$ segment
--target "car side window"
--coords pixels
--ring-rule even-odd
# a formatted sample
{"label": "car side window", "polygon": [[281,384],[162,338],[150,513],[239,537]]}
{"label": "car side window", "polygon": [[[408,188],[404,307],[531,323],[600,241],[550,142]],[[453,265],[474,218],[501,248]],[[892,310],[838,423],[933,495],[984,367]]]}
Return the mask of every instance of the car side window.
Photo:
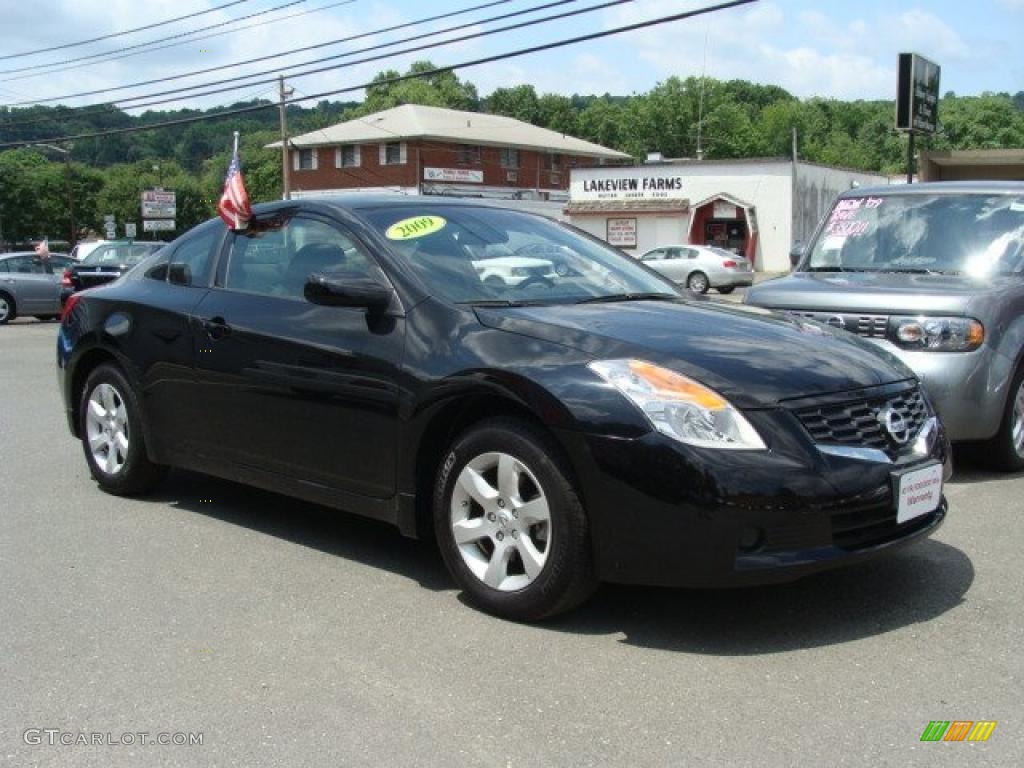
{"label": "car side window", "polygon": [[687,249],[682,249],[685,258],[690,259],[696,259],[698,256],[698,250],[690,248],[685,248]]}
{"label": "car side window", "polygon": [[655,261],[662,260],[665,256],[665,251],[662,249],[656,249],[644,255],[641,260],[646,262],[647,261]]}
{"label": "car side window", "polygon": [[5,273],[9,271],[8,266],[8,260],[0,260],[0,272]]}
{"label": "car side window", "polygon": [[673,260],[681,258],[681,249],[677,248],[670,248],[666,250],[666,259],[671,259]]}
{"label": "car side window", "polygon": [[46,274],[46,270],[41,260],[36,257],[30,256],[19,256],[8,260],[9,271],[22,274]]}
{"label": "car side window", "polygon": [[198,232],[193,236],[179,243],[170,256],[167,272],[168,281],[180,285],[204,284],[211,261],[213,249],[221,242],[223,231],[220,227],[214,226]]}
{"label": "car side window", "polygon": [[343,277],[385,279],[379,268],[350,235],[335,226],[319,220],[298,216],[273,229],[237,232],[233,235],[224,278],[224,289],[304,300],[304,289],[309,276],[314,273]]}

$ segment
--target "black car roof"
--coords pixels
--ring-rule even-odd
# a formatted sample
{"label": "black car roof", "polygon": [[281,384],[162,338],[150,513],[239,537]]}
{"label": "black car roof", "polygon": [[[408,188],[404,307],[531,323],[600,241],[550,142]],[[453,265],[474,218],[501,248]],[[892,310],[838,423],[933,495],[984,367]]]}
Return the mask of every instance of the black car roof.
{"label": "black car roof", "polygon": [[970,194],[991,194],[1024,195],[1024,182],[1014,181],[974,180],[972,181],[951,181],[923,182],[911,184],[893,184],[881,186],[857,187],[844,192],[840,197],[859,197],[867,195],[899,195]]}

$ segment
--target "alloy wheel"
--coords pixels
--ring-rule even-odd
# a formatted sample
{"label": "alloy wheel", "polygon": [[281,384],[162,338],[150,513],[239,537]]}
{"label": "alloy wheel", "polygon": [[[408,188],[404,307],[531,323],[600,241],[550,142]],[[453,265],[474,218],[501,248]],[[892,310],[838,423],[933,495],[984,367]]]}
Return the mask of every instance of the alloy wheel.
{"label": "alloy wheel", "polygon": [[709,286],[707,278],[702,274],[693,274],[688,280],[688,286],[690,290],[696,293],[704,293],[708,290]]}
{"label": "alloy wheel", "polygon": [[0,324],[7,320],[10,313],[10,305],[8,301],[4,296],[0,296]]}
{"label": "alloy wheel", "polygon": [[1014,448],[1018,456],[1024,459],[1024,381],[1022,381],[1018,387],[1015,397],[1013,413],[1012,431],[1011,433]]}
{"label": "alloy wheel", "polygon": [[101,383],[92,392],[87,403],[86,426],[88,447],[96,466],[107,475],[115,475],[122,470],[127,459],[129,444],[129,426],[124,400],[120,393],[109,383]]}
{"label": "alloy wheel", "polygon": [[521,461],[506,453],[488,452],[475,457],[460,472],[452,492],[449,518],[454,541],[465,564],[477,579],[493,589],[505,592],[521,590],[530,585],[541,573],[551,549],[552,530],[549,504],[542,488],[532,471]]}

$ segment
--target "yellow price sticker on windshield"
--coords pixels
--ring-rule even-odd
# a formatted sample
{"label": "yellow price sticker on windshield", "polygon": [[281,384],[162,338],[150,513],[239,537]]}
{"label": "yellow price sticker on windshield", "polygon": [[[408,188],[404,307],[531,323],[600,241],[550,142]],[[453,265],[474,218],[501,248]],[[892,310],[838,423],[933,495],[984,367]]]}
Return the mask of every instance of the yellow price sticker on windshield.
{"label": "yellow price sticker on windshield", "polygon": [[436,232],[446,227],[446,220],[439,216],[419,216],[401,220],[393,224],[386,230],[385,235],[389,240],[405,240],[419,238]]}

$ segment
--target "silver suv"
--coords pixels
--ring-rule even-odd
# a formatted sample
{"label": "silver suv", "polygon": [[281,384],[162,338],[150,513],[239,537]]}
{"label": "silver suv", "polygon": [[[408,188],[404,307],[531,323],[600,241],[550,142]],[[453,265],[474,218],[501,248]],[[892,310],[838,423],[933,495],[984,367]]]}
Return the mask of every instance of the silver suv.
{"label": "silver suv", "polygon": [[794,273],[753,287],[745,299],[750,304],[792,312],[865,337],[905,362],[923,382],[953,441],[986,441],[986,457],[995,468],[1024,470],[1024,182],[944,182],[850,190],[838,198],[806,247],[793,248]]}

